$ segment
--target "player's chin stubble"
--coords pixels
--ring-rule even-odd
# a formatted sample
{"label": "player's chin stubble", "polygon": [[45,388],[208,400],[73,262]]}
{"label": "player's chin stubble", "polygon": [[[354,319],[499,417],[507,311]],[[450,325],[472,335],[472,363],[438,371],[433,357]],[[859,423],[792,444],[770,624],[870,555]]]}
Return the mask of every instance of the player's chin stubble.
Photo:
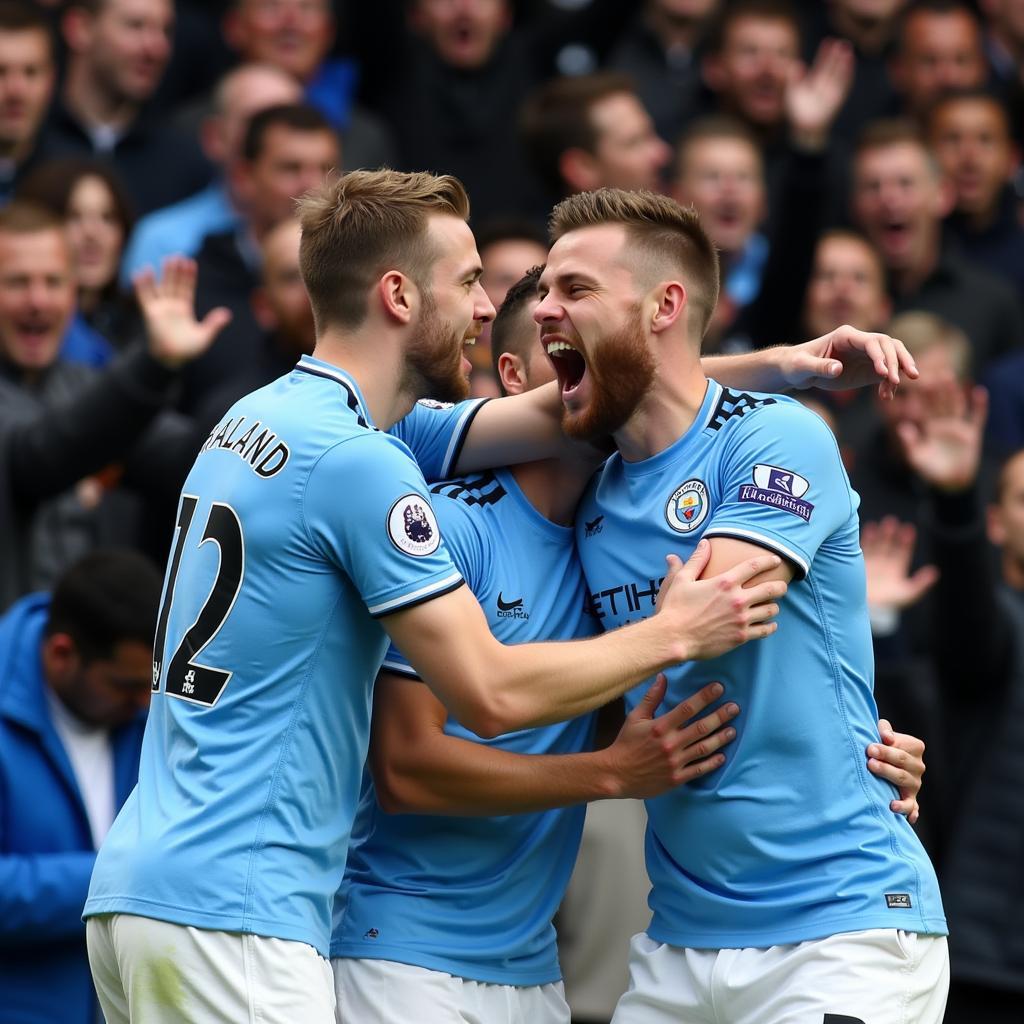
{"label": "player's chin stubble", "polygon": [[631,311],[622,330],[617,334],[608,337],[595,346],[587,361],[587,371],[591,379],[591,399],[585,408],[575,414],[563,409],[562,426],[566,434],[576,439],[598,444],[607,439],[625,424],[654,383],[656,362],[648,347],[641,323],[641,309],[638,303]]}
{"label": "player's chin stubble", "polygon": [[467,398],[469,391],[469,383],[462,371],[463,332],[457,332],[451,323],[440,318],[431,297],[425,301],[416,336],[410,343],[406,353],[402,389],[420,398],[431,398],[446,402],[457,402]]}

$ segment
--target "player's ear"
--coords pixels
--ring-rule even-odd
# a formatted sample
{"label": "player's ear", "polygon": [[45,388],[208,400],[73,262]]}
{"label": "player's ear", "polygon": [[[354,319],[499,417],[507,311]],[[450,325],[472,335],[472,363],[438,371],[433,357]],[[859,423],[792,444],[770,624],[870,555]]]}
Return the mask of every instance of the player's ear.
{"label": "player's ear", "polygon": [[663,332],[676,324],[683,315],[687,304],[687,294],[683,285],[677,281],[671,281],[660,284],[651,294],[651,304],[653,308],[650,323],[652,332],[656,334]]}
{"label": "player's ear", "polygon": [[378,281],[377,290],[385,313],[388,318],[401,324],[411,323],[415,309],[420,301],[419,291],[411,279],[396,269],[384,274]]}
{"label": "player's ear", "polygon": [[498,368],[501,384],[505,392],[510,395],[523,393],[527,388],[527,381],[525,367],[521,358],[514,354],[505,352],[500,355],[498,363]]}

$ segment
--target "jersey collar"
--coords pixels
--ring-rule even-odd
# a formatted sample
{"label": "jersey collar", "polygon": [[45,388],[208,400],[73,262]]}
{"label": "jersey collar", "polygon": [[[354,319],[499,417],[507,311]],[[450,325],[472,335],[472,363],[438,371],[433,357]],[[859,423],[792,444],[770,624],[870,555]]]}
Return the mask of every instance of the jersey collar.
{"label": "jersey collar", "polygon": [[355,379],[339,367],[309,355],[303,355],[296,366],[298,370],[336,382],[347,393],[347,405],[356,414],[359,425],[372,429],[377,429],[373,424],[364,399]]}

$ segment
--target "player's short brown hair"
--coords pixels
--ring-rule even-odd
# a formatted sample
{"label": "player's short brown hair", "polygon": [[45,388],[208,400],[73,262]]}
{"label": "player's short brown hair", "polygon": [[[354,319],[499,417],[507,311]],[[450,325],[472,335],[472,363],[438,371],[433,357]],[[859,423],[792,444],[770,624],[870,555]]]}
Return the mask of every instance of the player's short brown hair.
{"label": "player's short brown hair", "polygon": [[[492,324],[491,333],[491,349],[493,370],[500,389],[505,394],[499,367],[500,356],[505,352],[519,356],[528,365],[534,347],[539,351],[537,329],[524,330],[520,318],[527,308],[530,301],[536,299],[538,282],[543,269],[542,264],[531,268],[515,283],[509,288]],[[530,324],[535,328],[531,319]]]}
{"label": "player's short brown hair", "polygon": [[679,272],[687,292],[687,302],[691,315],[690,322],[699,339],[703,337],[718,299],[719,287],[719,263],[717,251],[701,225],[699,217],[693,207],[684,207],[668,197],[650,192],[604,188],[570,196],[555,207],[549,220],[552,242],[572,231],[605,224],[621,224],[633,244],[631,255],[635,274],[643,280],[663,278],[666,268]]}
{"label": "player's short brown hair", "polygon": [[427,218],[432,214],[452,215],[468,221],[470,203],[462,183],[452,175],[437,176],[424,172],[406,173],[385,169],[353,172],[325,183],[299,200],[298,213],[301,224],[300,268],[310,299],[318,332],[331,325],[347,328],[359,327],[368,313],[368,292],[377,279],[392,268],[409,276],[421,288],[427,285],[434,254],[427,240]]}

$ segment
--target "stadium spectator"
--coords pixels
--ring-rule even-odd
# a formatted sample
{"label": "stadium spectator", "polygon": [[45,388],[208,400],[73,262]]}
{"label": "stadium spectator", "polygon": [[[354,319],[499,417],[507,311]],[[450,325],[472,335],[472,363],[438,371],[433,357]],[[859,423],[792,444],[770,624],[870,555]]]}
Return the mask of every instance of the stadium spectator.
{"label": "stadium spectator", "polygon": [[612,72],[591,75],[563,77],[548,81],[525,101],[520,122],[524,146],[538,175],[554,200],[576,192],[605,187],[661,191],[664,172],[671,159],[671,149],[655,132],[653,124],[627,77]]}
{"label": "stadium spectator", "polygon": [[546,4],[514,27],[511,0],[411,0],[382,0],[359,6],[358,52],[387,43],[366,86],[366,99],[390,122],[398,142],[398,166],[410,168],[427,167],[457,175],[473,197],[474,216],[482,223],[500,217],[545,216],[551,205],[531,170],[513,126],[524,98],[554,74],[559,52],[569,43],[579,42],[601,59],[633,14],[632,6],[615,0],[597,0],[571,10]]}
{"label": "stadium spectator", "polygon": [[0,859],[0,994],[5,1020],[26,1024],[57,1020],[71,1024],[93,1024],[98,1018],[81,917],[96,853],[116,814],[136,782],[145,715],[151,688],[151,651],[162,579],[151,563],[133,551],[98,551],[77,562],[58,580],[51,595],[42,593],[21,598],[0,620]]}
{"label": "stadium spectator", "polygon": [[[58,415],[95,379],[95,369],[58,360],[59,349],[74,308],[75,290],[70,251],[62,221],[45,209],[14,202],[0,211],[0,432],[8,445],[8,431],[45,414]],[[45,473],[37,486],[30,480],[13,487],[16,504],[4,532],[12,547],[0,564],[0,591],[3,605],[31,590],[47,589],[61,572],[115,528],[114,510],[97,501],[105,495],[102,489],[71,490],[45,501],[38,500],[45,489]],[[128,477],[146,494],[166,494],[175,487],[192,454],[193,428],[180,420],[168,419],[144,439],[132,434],[122,438],[117,454],[129,454],[136,442],[143,442]],[[150,345],[159,358],[172,365],[183,363],[177,331],[189,327],[174,308],[157,311],[164,316],[149,320]],[[211,336],[226,322],[226,312],[212,313],[196,336],[195,349],[207,348]],[[99,419],[109,424],[108,416],[127,417],[134,401],[123,410],[113,409]]]}
{"label": "stadium spectator", "polygon": [[293,215],[295,200],[340,169],[341,157],[337,135],[325,117],[311,106],[300,104],[269,107],[255,114],[248,123],[240,153],[228,167],[228,181],[244,220],[238,229],[206,235],[196,259],[199,273],[195,304],[200,316],[212,308],[225,307],[233,312],[233,320],[208,353],[185,371],[180,408],[190,414],[250,359],[261,333],[252,305],[252,295],[260,282],[261,244],[272,227]]}
{"label": "stadium spectator", "polygon": [[[843,140],[833,137],[832,125],[849,92],[854,72],[853,53],[848,43],[830,38],[823,41],[809,69],[800,61],[801,27],[794,6],[786,0],[742,0],[725,6],[710,35],[702,73],[713,95],[713,111],[738,117],[750,127],[761,145],[768,188],[768,210],[772,220],[783,206],[781,197],[791,162],[804,152],[825,153],[829,196],[836,197],[846,194],[846,155]],[[826,214],[829,223],[838,217],[839,208],[835,198]],[[769,233],[775,235],[776,225],[769,223]]]}
{"label": "stadium spectator", "polygon": [[225,74],[213,92],[213,109],[198,126],[199,136],[206,156],[219,173],[206,188],[174,204],[151,212],[136,225],[124,256],[121,272],[123,286],[127,287],[135,273],[146,266],[156,268],[169,255],[196,256],[206,235],[235,229],[240,225],[241,217],[225,176],[226,168],[239,157],[248,122],[255,113],[272,106],[295,103],[301,99],[301,89],[290,75],[269,65],[244,64]]}
{"label": "stadium spectator", "polygon": [[1014,284],[1020,298],[1024,301],[1024,229],[1020,222],[1012,181],[1020,165],[1019,153],[1011,135],[1009,116],[1003,104],[994,96],[980,92],[947,95],[936,102],[927,119],[929,143],[945,175],[953,185],[955,196],[953,209],[945,224],[947,229],[966,258]]}
{"label": "stadium spectator", "polygon": [[882,121],[869,126],[859,141],[854,162],[853,216],[859,227],[878,249],[884,261],[895,312],[922,310],[932,312],[961,328],[970,340],[973,366],[981,372],[990,361],[1024,344],[1024,322],[1018,297],[1010,285],[961,259],[954,246],[942,239],[942,221],[953,205],[953,191],[917,129],[910,122]]}
{"label": "stadium spectator", "polygon": [[44,206],[63,220],[72,257],[72,270],[77,288],[76,309],[61,348],[60,359],[96,366],[106,365],[115,350],[137,340],[141,328],[135,304],[120,291],[118,271],[125,242],[131,232],[134,218],[129,199],[120,180],[109,164],[89,157],[68,157],[44,161],[27,177],[17,191],[17,199]]}
{"label": "stadium spectator", "polygon": [[627,75],[634,84],[638,95],[652,119],[659,136],[670,143],[679,137],[688,120],[700,109],[702,88],[700,72],[700,49],[710,20],[716,13],[720,0],[643,0],[634,18],[610,53],[607,68]]}
{"label": "stadium spectator", "polygon": [[980,0],[980,6],[986,21],[985,45],[991,78],[1005,100],[1009,109],[1011,128],[1018,144],[1024,145],[1024,9],[1019,0]]}
{"label": "stadium spectator", "polygon": [[956,0],[915,0],[903,15],[896,49],[891,67],[891,74],[907,115],[922,121],[932,104],[948,91],[982,88],[988,77],[981,27],[974,10]]}
{"label": "stadium spectator", "polygon": [[772,238],[762,228],[767,218],[764,167],[757,140],[745,123],[725,116],[712,116],[693,122],[678,144],[672,193],[681,204],[692,204],[700,215],[702,225],[718,249],[724,284],[703,344],[705,352],[742,350],[793,340],[800,326],[798,313],[816,239],[824,223],[827,185],[824,153],[811,151],[795,154],[788,166],[778,200],[783,204],[771,221],[778,227]]}
{"label": "stadium spectator", "polygon": [[7,0],[0,5],[0,200],[7,200],[21,177],[36,159],[40,134],[53,94],[55,82],[54,43],[49,20],[31,3]]}
{"label": "stadium spectator", "polygon": [[203,188],[210,180],[211,170],[194,139],[178,134],[147,108],[170,57],[174,9],[172,0],[72,0],[62,16],[62,30],[68,53],[63,84],[42,140],[48,155],[87,154],[103,156],[117,166],[140,214],[173,203]]}
{"label": "stadium spectator", "polygon": [[254,318],[260,328],[260,335],[250,340],[248,353],[208,396],[197,411],[196,420],[204,422],[214,422],[240,398],[291,371],[301,356],[313,352],[315,332],[309,299],[302,282],[299,263],[300,226],[293,217],[276,224],[265,236],[261,248],[261,278],[251,297]]}
{"label": "stadium spectator", "polygon": [[890,73],[891,62],[903,8],[907,0],[834,0],[827,4],[804,5],[805,21],[809,21],[809,42],[829,36],[845,39],[852,45],[855,62],[854,77],[850,93],[836,120],[835,131],[837,137],[848,140],[857,136],[867,122],[893,114],[898,108],[897,94]]}

